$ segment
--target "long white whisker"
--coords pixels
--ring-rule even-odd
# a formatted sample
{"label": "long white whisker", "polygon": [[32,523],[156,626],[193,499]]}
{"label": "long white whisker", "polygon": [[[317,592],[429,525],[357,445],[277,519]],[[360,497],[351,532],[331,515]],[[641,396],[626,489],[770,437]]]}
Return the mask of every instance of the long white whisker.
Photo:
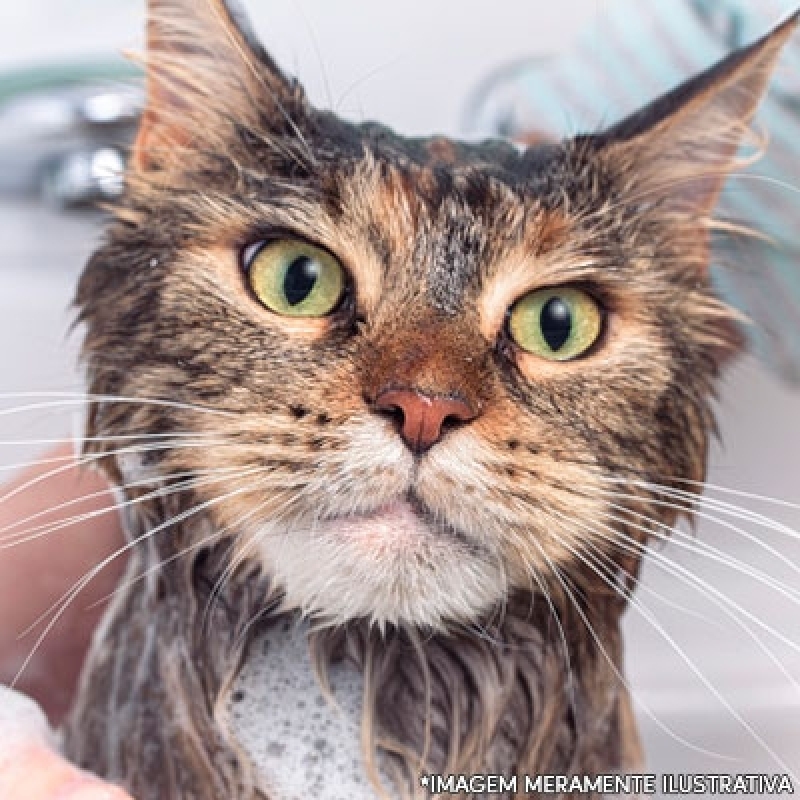
{"label": "long white whisker", "polygon": [[[697,551],[733,569],[745,570],[748,576],[757,578],[786,597],[800,597],[793,588],[752,567],[746,566],[709,544],[696,542]],[[695,515],[736,533],[759,548],[768,552],[800,577],[800,568],[785,555],[757,537],[728,521],[703,511],[694,510]],[[685,512],[685,507],[667,501],[619,492],[600,490],[599,494],[605,497],[615,497],[621,500],[633,499],[638,502],[645,502],[655,506]],[[652,520],[649,516],[609,502],[610,506],[624,512],[643,519]],[[664,526],[662,522],[659,526],[671,530],[668,526]]]}
{"label": "long white whisker", "polygon": [[[758,580],[778,593],[796,603],[800,600],[800,593],[778,580],[750,566],[745,565],[712,545],[694,540],[687,542],[676,540],[676,544],[688,550],[705,556],[731,569]],[[608,500],[609,506],[634,517],[657,523],[658,527],[669,532],[673,531],[670,527],[650,517]],[[731,523],[708,514],[702,514],[707,519],[740,534],[749,540],[754,539],[756,545],[761,542]],[[622,500],[633,498],[639,502],[645,498],[628,495],[624,493],[601,491],[601,494],[607,497],[616,497]],[[776,557],[800,575],[800,569],[779,552]],[[665,501],[646,500],[658,506],[665,506],[672,509],[680,508]],[[766,546],[767,552],[772,552],[773,548]]]}
{"label": "long white whisker", "polygon": [[[795,530],[772,518],[758,512],[706,495],[702,498],[702,504],[713,508],[736,518],[754,522],[762,527],[785,535],[794,539],[800,539],[800,532]],[[626,484],[675,498],[684,499],[696,504],[701,498],[695,493],[667,486],[634,479],[618,479],[606,476],[605,480],[617,484]],[[775,504],[792,509],[800,509],[800,505],[761,496],[753,495],[753,499],[767,500]]]}
{"label": "long white whisker", "polygon": [[[167,520],[136,539],[119,548],[96,565],[80,579],[43,616],[49,614],[53,609],[57,609],[52,618],[35,642],[33,647],[16,674],[11,683],[11,688],[15,687],[24,671],[30,663],[44,640],[72,602],[77,596],[100,571],[134,547],[151,538],[161,531],[196,514],[233,497],[248,491],[252,491],[252,487],[240,487],[235,490],[196,505],[189,509]],[[35,622],[32,627],[39,623]],[[39,621],[44,618],[40,616]]]}
{"label": "long white whisker", "polygon": [[[565,520],[573,525],[578,524],[592,535],[598,535],[614,547],[621,548],[638,556],[647,555],[651,561],[669,574],[677,578],[695,591],[702,589],[704,595],[751,638],[799,693],[800,686],[775,654],[731,609],[743,614],[741,607],[729,597],[715,590],[709,591],[710,586],[696,575],[672,560],[638,542],[627,537],[611,526],[599,521],[595,524],[611,533],[610,536],[575,520]],[[669,543],[675,543],[668,534],[657,534],[649,527],[633,524],[628,518],[605,512],[604,516],[623,525],[636,528],[651,536],[655,536]],[[797,650],[799,646],[775,631],[752,615],[746,614],[760,627],[778,637],[780,641]],[[669,531],[669,527],[655,520],[645,517],[650,522]],[[623,509],[627,513],[632,513],[627,509]]]}
{"label": "long white whisker", "polygon": [[[122,584],[104,598],[99,599],[96,604],[107,601],[117,593],[156,572],[161,567],[223,538],[234,529],[241,525],[245,520],[253,516],[270,503],[271,499],[259,504],[254,508],[243,514],[229,524],[217,530],[208,537],[189,546],[149,568],[139,575]],[[260,467],[246,472],[240,471],[232,476],[225,476],[228,480],[241,478],[248,475],[271,471],[271,467]],[[222,470],[236,470],[240,468],[218,468]],[[211,595],[215,594],[213,589]]]}
{"label": "long white whisker", "polygon": [[124,447],[69,459],[67,463],[34,477],[17,486],[13,489],[0,496],[0,505],[8,501],[22,493],[48,480],[78,467],[86,467],[97,461],[109,456],[120,455],[137,455],[168,450],[206,448],[212,445],[219,447],[227,446],[232,447],[238,443],[223,439],[216,440],[211,438],[198,441],[188,441],[179,443],[168,441],[155,445],[151,444],[143,445],[129,445]]}
{"label": "long white whisker", "polygon": [[[672,537],[673,530],[663,523],[632,511],[625,507],[610,503],[610,507],[623,511],[627,516],[623,517],[606,512],[605,516],[622,524],[643,531],[648,535],[710,558],[727,567],[759,580],[795,603],[799,602],[792,591],[787,589],[767,576],[747,568],[735,560],[721,554],[698,547],[693,543],[681,542]],[[800,652],[800,646],[766,623],[756,617],[750,612],[697,576],[690,573],[695,584],[707,587],[709,591],[733,607],[737,611],[793,650]],[[645,519],[651,524],[647,527],[632,522],[627,515],[631,515]],[[673,563],[674,568],[684,570],[677,563]],[[667,532],[657,532],[653,526],[662,529]],[[651,555],[657,555],[654,551],[650,550]],[[610,529],[618,536],[618,532]]]}
{"label": "long white whisker", "polygon": [[[678,482],[701,487],[714,492],[740,497],[791,509],[800,509],[800,504],[783,499],[746,491],[711,483],[694,481],[685,479]],[[709,498],[708,493],[704,497]]]}
{"label": "long white whisker", "polygon": [[[0,550],[19,545],[74,525],[108,513],[121,510],[129,506],[157,497],[164,497],[201,484],[200,479],[208,475],[224,475],[228,473],[236,473],[241,467],[224,467],[173,473],[169,475],[170,480],[178,479],[178,483],[159,486],[147,494],[119,503],[115,502],[102,508],[24,529],[9,534],[8,531],[26,522],[72,505],[81,503],[94,497],[109,495],[109,489],[105,489],[82,496],[36,513],[0,529],[0,532],[8,535],[0,536]],[[126,489],[152,486],[153,479],[143,479],[125,484],[118,488]],[[193,478],[198,480],[179,482],[184,478]]]}
{"label": "long white whisker", "polygon": [[218,415],[226,417],[237,417],[236,412],[159,398],[134,397],[94,394],[89,394],[78,392],[44,392],[22,393],[0,393],[0,400],[11,399],[19,399],[33,397],[54,398],[45,402],[38,402],[4,409],[0,409],[0,416],[5,416],[33,411],[52,409],[62,407],[83,406],[90,402],[95,402],[158,406]]}
{"label": "long white whisker", "polygon": [[[226,581],[246,559],[248,552],[255,551],[260,541],[261,536],[254,536],[236,557],[234,557],[216,581],[210,593],[205,606],[201,628],[205,628],[210,621],[214,603],[218,598]],[[228,529],[239,526],[244,522],[258,514],[275,501],[275,497],[269,497],[238,517],[234,522],[227,526]]]}
{"label": "long white whisker", "polygon": [[[547,563],[572,603],[574,608],[583,622],[600,652],[606,660],[615,676],[627,690],[632,691],[628,681],[616,665],[570,589],[540,543],[532,536],[533,542],[542,557]],[[697,753],[725,760],[730,760],[725,756],[694,744],[672,730],[664,723],[658,717],[641,698],[638,698],[639,705],[645,714],[665,733],[674,741]]]}
{"label": "long white whisker", "polygon": [[[793,780],[797,780],[792,771],[783,760],[758,733],[752,726],[730,703],[688,656],[664,627],[659,623],[648,609],[635,598],[631,596],[629,600],[631,604],[653,627],[670,645],[677,654],[693,673],[731,715],[775,761],[779,766],[792,776]],[[606,580],[586,559],[584,555],[579,552],[566,541],[561,541],[563,545],[577,558],[592,569],[601,579]],[[616,583],[611,583],[612,587],[616,589]],[[722,756],[728,760],[732,759]]]}
{"label": "long white whisker", "polygon": [[[209,478],[205,476],[185,481],[171,490],[171,487],[159,487],[148,495],[147,500],[158,496],[165,497],[171,494],[179,494],[184,491],[195,489],[202,486],[216,483],[230,478],[226,475]],[[70,591],[69,589],[64,595],[41,614],[20,635],[25,636],[59,606]],[[239,474],[243,476],[265,471],[264,467],[248,468]],[[146,498],[133,498],[133,499],[117,506],[121,508],[141,502]],[[144,541],[149,537],[149,533],[136,539],[123,547],[124,550],[140,541]]]}
{"label": "long white whisker", "polygon": [[[532,569],[528,570],[529,577],[533,579],[538,587],[546,602],[552,618],[555,620],[560,642],[564,656],[567,675],[571,676],[573,673],[572,661],[567,641],[567,636],[559,616],[546,585],[536,569]],[[574,686],[570,685],[570,706],[574,708],[576,702],[574,694]],[[530,595],[534,596],[533,590]]]}

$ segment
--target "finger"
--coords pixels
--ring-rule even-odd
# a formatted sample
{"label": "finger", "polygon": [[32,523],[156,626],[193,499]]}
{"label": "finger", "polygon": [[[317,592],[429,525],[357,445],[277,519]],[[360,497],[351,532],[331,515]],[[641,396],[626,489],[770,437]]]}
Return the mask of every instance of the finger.
{"label": "finger", "polygon": [[22,800],[131,800],[129,795],[120,789],[110,785],[70,765],[56,754],[42,745],[28,745],[15,748],[8,754],[0,755],[0,796]]}

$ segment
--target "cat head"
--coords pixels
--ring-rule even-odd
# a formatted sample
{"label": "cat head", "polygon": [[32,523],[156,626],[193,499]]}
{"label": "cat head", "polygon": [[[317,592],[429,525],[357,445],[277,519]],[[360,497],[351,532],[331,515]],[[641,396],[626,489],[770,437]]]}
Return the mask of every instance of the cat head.
{"label": "cat head", "polygon": [[254,38],[242,16],[220,0],[149,0],[147,61],[148,102],[115,221],[81,279],[76,303],[87,331],[84,351],[91,395],[88,449],[102,455],[105,470],[141,505],[144,491],[166,484],[184,500],[184,521],[199,515],[213,522],[215,540],[232,542],[232,563],[256,561],[282,586],[288,604],[333,622],[357,619],[435,627],[478,620],[519,592],[606,590],[631,581],[646,541],[663,537],[690,501],[664,497],[664,489],[699,491],[713,419],[710,405],[721,362],[738,347],[730,310],[713,294],[708,275],[708,244],[715,202],[782,46],[793,30],[796,18],[605,132],[520,149],[498,140],[470,145],[445,138],[407,139],[373,123],[354,124],[312,107],[297,82],[285,76]]}

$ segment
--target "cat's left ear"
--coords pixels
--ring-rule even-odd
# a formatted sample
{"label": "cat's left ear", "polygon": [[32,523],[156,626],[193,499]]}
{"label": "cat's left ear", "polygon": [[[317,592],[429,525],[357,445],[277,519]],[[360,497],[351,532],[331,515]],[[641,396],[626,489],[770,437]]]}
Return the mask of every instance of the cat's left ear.
{"label": "cat's left ear", "polygon": [[586,138],[591,147],[608,158],[608,163],[625,179],[627,195],[644,205],[653,204],[673,215],[676,221],[706,221],[713,211],[726,178],[737,166],[737,153],[768,83],[782,48],[796,28],[800,18],[797,12],[757,42],[732,54],[705,72],[695,77],[599,135]]}
{"label": "cat's left ear", "polygon": [[133,150],[131,163],[134,170],[144,172],[173,163],[199,149],[214,149],[212,138],[239,122],[257,124],[261,129],[277,126],[290,129],[304,107],[305,97],[297,82],[286,77],[256,39],[249,21],[234,0],[147,0],[146,46],[147,102]]}

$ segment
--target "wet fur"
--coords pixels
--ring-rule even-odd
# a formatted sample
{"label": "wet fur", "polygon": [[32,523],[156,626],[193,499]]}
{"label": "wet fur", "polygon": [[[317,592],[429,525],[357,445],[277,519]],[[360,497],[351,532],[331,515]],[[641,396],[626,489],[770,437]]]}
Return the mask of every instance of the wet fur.
{"label": "wet fur", "polygon": [[[260,796],[255,775],[231,735],[226,714],[231,683],[257,631],[299,608],[317,622],[309,643],[321,676],[335,659],[349,658],[365,672],[364,743],[368,765],[379,750],[390,754],[409,788],[419,771],[586,774],[640,768],[641,753],[624,676],[620,623],[649,535],[674,525],[676,510],[647,503],[659,495],[634,485],[608,530],[608,476],[681,488],[704,477],[714,388],[722,363],[738,346],[731,312],[713,295],[706,270],[710,216],[719,186],[788,28],[607,133],[519,150],[508,144],[405,139],[375,124],[352,125],[309,106],[302,93],[232,21],[222,3],[204,1],[196,13],[178,2],[151,2],[149,73],[151,102],[116,219],[83,275],[77,295],[91,400],[86,449],[100,456],[105,471],[135,503],[125,515],[134,557],[91,656],[65,739],[70,757],[125,786],[140,800],[151,798],[248,798]],[[391,382],[467,399],[481,415],[434,446],[408,492],[453,534],[413,557],[430,573],[429,594],[418,601],[404,590],[402,553],[375,584],[373,563],[337,586],[336,599],[268,572],[258,553],[266,530],[313,513],[357,511],[366,497],[388,497],[409,482],[410,460],[388,419],[371,409],[377,391]],[[286,231],[327,247],[351,269],[357,294],[327,320],[289,321],[274,318],[248,295],[236,256],[243,245]],[[505,332],[505,310],[523,290],[562,282],[590,287],[608,309],[609,327],[597,351],[572,363],[545,364],[516,350]],[[716,155],[661,166],[666,143],[685,154],[689,140]],[[203,485],[204,470],[227,467],[257,475],[252,484],[222,477]],[[139,452],[120,436],[163,434],[163,448]],[[726,105],[705,113],[735,80]],[[465,564],[461,576],[446,571],[444,563]]]}

